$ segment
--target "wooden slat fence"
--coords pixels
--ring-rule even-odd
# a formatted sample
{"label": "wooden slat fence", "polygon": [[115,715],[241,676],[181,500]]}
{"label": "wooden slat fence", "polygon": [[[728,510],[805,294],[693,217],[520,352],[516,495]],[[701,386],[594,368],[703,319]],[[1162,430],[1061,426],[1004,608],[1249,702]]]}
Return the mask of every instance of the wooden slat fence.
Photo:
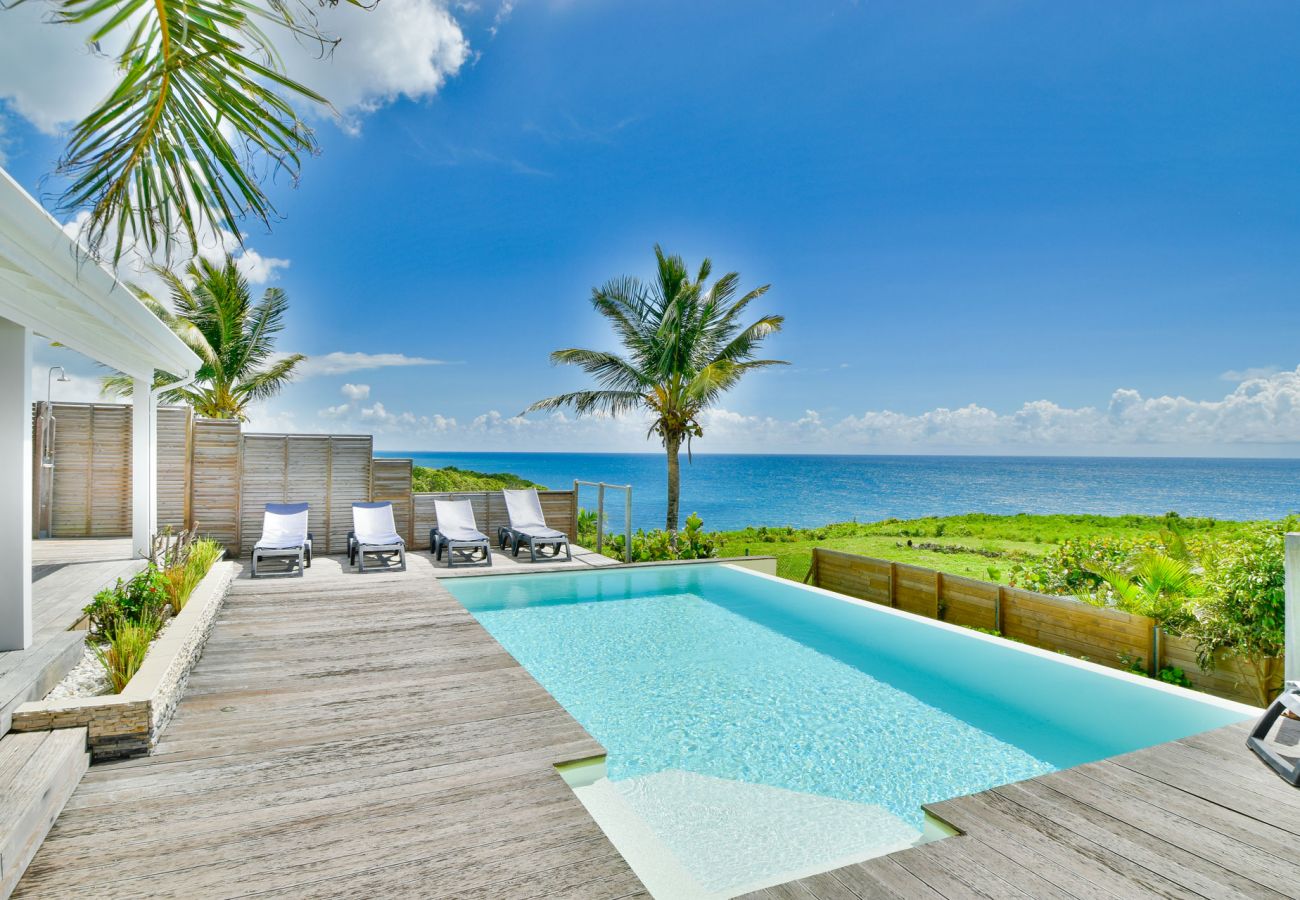
{"label": "wooden slat fence", "polygon": [[[42,468],[39,459],[34,460],[34,496],[39,498],[42,478],[52,485],[51,535],[55,537],[120,536],[129,534],[131,529],[131,406],[118,404],[79,403],[52,403],[56,427],[52,469]],[[42,423],[38,413],[43,404],[37,404],[33,416],[34,444],[39,445]]]}
{"label": "wooden slat fence", "polygon": [[1240,702],[1259,704],[1253,678],[1242,661],[1220,655],[1211,671],[1199,668],[1194,640],[1157,632],[1153,619],[1092,605],[1067,597],[1048,595],[944,573],[935,570],[823,548],[813,548],[809,581],[818,587],[958,625],[999,631],[1003,636],[1045,649],[1062,652],[1118,669],[1128,669],[1130,661],[1140,661],[1151,674],[1168,665],[1181,668],[1196,688]]}
{"label": "wooden slat fence", "polygon": [[315,549],[322,553],[343,553],[346,548],[346,535],[351,526],[351,503],[370,500],[371,486],[372,442],[371,436],[333,435],[244,434],[240,471],[240,553],[247,553],[260,536],[265,503],[306,502],[310,504],[309,527],[315,538]]}
{"label": "wooden slat fence", "polygon": [[[497,527],[510,523],[501,491],[477,491],[473,492],[430,492],[413,494],[415,532],[412,546],[426,550],[429,545],[429,532],[436,524],[434,501],[438,499],[467,499],[472,503],[478,528],[495,541]],[[571,490],[538,491],[547,525],[565,533],[571,540],[576,541],[575,493]]]}
{"label": "wooden slat fence", "polygon": [[[190,447],[192,418],[190,407],[160,407],[157,412],[157,519],[159,528],[185,529],[189,518],[190,484]],[[127,487],[129,498],[129,477]]]}
{"label": "wooden slat fence", "polygon": [[374,458],[372,465],[371,501],[388,501],[393,503],[396,531],[406,540],[408,548],[416,546],[414,534],[414,496],[412,492],[412,473],[413,463],[412,459]]}
{"label": "wooden slat fence", "polygon": [[221,542],[229,549],[238,547],[240,539],[240,472],[241,430],[239,421],[201,418],[196,417],[191,426],[192,441],[190,459],[190,503],[187,524],[201,533]]}

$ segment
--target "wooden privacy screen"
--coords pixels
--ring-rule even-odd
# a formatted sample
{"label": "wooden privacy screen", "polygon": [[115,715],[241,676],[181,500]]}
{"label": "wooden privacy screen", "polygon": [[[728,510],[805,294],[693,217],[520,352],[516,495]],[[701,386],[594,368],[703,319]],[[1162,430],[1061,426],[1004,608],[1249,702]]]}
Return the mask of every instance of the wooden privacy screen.
{"label": "wooden privacy screen", "polygon": [[[122,404],[56,403],[52,405],[55,423],[54,468],[44,468],[41,458],[44,452],[43,402],[33,407],[33,510],[35,535],[43,481],[52,486],[51,537],[126,536],[131,532],[132,406]],[[190,411],[188,407],[166,407],[158,409],[158,518],[160,526],[182,527],[186,520],[189,491]]]}
{"label": "wooden privacy screen", "polygon": [[[428,548],[428,532],[436,523],[433,500],[439,497],[471,499],[480,529],[494,538],[497,527],[509,523],[500,491],[446,494],[412,493],[411,459],[374,459],[371,435],[242,434],[239,421],[198,418],[186,407],[160,408],[158,419],[158,526],[194,529],[225,544],[232,553],[246,554],[260,536],[265,503],[306,502],[310,504],[309,523],[318,553],[344,553],[351,524],[351,503],[372,500],[393,502],[396,527],[412,548]],[[131,406],[119,404],[58,404],[53,404],[56,421],[53,516],[55,537],[130,535],[131,526]],[[572,491],[541,491],[540,496],[547,523],[576,541],[576,494]],[[39,404],[33,419],[36,470],[41,472]]]}
{"label": "wooden privacy screen", "polygon": [[[52,470],[41,466],[43,403],[36,405],[33,418],[34,476],[34,495],[39,499],[42,481],[52,486],[51,535],[55,537],[129,535],[131,528],[131,407],[118,404],[53,403],[56,428]],[[38,514],[37,503],[33,503],[33,515]]]}
{"label": "wooden privacy screen", "polygon": [[190,466],[190,483],[191,487],[188,526],[222,543],[232,550],[239,545],[240,505],[240,466],[241,430],[239,421],[197,418],[193,421]]}
{"label": "wooden privacy screen", "polygon": [[243,438],[240,468],[241,526],[240,553],[247,553],[260,536],[265,503],[306,502],[310,503],[309,528],[315,537],[314,550],[323,553],[343,553],[346,549],[346,536],[351,527],[351,503],[369,501],[371,493],[372,436],[245,434]]}
{"label": "wooden privacy screen", "polygon": [[[436,524],[434,501],[438,499],[467,499],[472,503],[477,526],[495,542],[497,528],[510,523],[501,491],[477,491],[473,492],[417,493],[412,495],[414,506],[414,533],[412,546],[422,549],[429,548],[429,532]],[[561,491],[538,491],[542,509],[548,526],[564,533],[573,541],[577,541],[576,524],[576,494],[573,490]]]}
{"label": "wooden privacy screen", "polygon": [[1072,598],[1048,595],[944,573],[935,570],[822,548],[813,548],[809,580],[818,587],[958,625],[997,631],[1006,637],[1037,647],[1064,653],[1118,669],[1126,669],[1135,661],[1152,674],[1169,665],[1181,668],[1195,687],[1226,698],[1257,704],[1254,687],[1240,660],[1221,656],[1211,671],[1202,670],[1197,663],[1194,640],[1161,632],[1158,637],[1153,619],[1088,604]]}
{"label": "wooden privacy screen", "polygon": [[412,490],[412,467],[414,462],[410,459],[376,458],[372,464],[371,500],[376,502],[388,501],[393,503],[396,530],[405,540],[408,547],[415,547],[414,534],[414,506]]}

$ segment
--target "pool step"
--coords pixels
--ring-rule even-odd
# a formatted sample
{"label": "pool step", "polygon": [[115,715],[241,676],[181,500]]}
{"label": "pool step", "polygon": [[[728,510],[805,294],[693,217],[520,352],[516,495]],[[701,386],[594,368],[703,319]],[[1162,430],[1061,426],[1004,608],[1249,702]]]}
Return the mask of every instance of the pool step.
{"label": "pool step", "polygon": [[0,739],[0,900],[9,897],[56,819],[88,768],[87,731],[84,727],[41,732],[9,734]]}

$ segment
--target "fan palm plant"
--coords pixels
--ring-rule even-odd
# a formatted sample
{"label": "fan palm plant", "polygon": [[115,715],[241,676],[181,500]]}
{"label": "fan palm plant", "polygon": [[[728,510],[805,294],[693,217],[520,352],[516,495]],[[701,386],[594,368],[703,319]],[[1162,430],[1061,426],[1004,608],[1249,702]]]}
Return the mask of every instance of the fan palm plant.
{"label": "fan palm plant", "polygon": [[1089,572],[1113,592],[1118,608],[1135,614],[1151,617],[1158,625],[1175,624],[1186,616],[1185,600],[1197,592],[1200,581],[1187,562],[1153,550],[1140,556],[1129,573],[1107,567],[1100,567]]}
{"label": "fan palm plant", "polygon": [[[158,266],[154,271],[168,283],[171,308],[146,292],[137,290],[145,304],[203,360],[193,384],[164,390],[159,396],[164,402],[189,404],[200,416],[245,420],[248,404],[275,396],[292,378],[296,367],[305,358],[301,353],[278,357],[274,353],[275,336],[281,331],[289,300],[281,288],[268,288],[258,303],[252,303],[249,286],[229,255],[220,263],[201,258],[189,264],[182,275]],[[120,373],[103,377],[101,386],[104,394],[130,395],[133,379]],[[176,383],[179,378],[169,373],[157,372],[154,389]]]}
{"label": "fan palm plant", "polygon": [[690,459],[691,439],[703,436],[700,415],[752,370],[786,363],[778,360],[754,358],[760,343],[782,327],[783,316],[766,315],[745,326],[740,318],[748,306],[770,288],[767,284],[738,297],[740,275],[732,271],[707,286],[713,265],[705,258],[693,280],[681,256],[667,254],[656,244],[656,278],[648,284],[634,277],[616,278],[593,290],[592,307],[612,325],[627,354],[587,349],[562,349],[551,353],[552,364],[576,365],[594,377],[598,387],[553,396],[530,405],[528,412],[572,407],[578,414],[619,415],[640,409],[652,419],[648,435],[658,435],[667,455],[667,494],[666,529],[675,535],[679,521],[680,473],[679,454],[684,442]]}
{"label": "fan palm plant", "polygon": [[315,152],[314,136],[291,105],[291,100],[329,106],[322,96],[286,76],[275,46],[262,24],[318,45],[324,55],[337,42],[318,31],[312,5],[296,0],[53,0],[54,22],[93,26],[88,43],[97,53],[103,45],[117,45],[113,53],[121,74],[117,86],[73,129],[56,173],[69,181],[61,202],[65,210],[90,210],[82,237],[94,254],[110,243],[114,262],[132,245],[150,255],[169,254],[179,238],[195,248],[201,237],[220,229],[239,235],[238,223],[246,214],[268,226],[276,211],[258,181],[257,168],[298,177],[302,158]]}

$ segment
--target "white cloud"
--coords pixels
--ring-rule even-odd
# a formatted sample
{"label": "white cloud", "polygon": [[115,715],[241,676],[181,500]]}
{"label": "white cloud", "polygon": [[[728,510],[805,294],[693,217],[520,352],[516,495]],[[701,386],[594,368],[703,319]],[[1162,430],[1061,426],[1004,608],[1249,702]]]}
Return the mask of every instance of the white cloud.
{"label": "white cloud", "polygon": [[[32,368],[32,400],[44,401],[48,393],[54,402],[100,402],[105,400],[100,391],[100,379],[98,375],[85,375],[65,369],[65,377],[69,380],[60,382],[56,373],[51,380],[49,368],[43,360]],[[51,355],[43,352],[42,356]]]}
{"label": "white cloud", "polygon": [[358,130],[361,116],[403,96],[415,100],[434,95],[450,77],[454,76],[470,56],[469,42],[445,3],[434,0],[387,0],[370,10],[347,3],[321,7],[318,14],[321,30],[342,39],[331,55],[319,59],[316,46],[284,54],[288,74],[325,96],[342,115],[345,129]]}
{"label": "white cloud", "polygon": [[116,78],[114,65],[107,57],[92,52],[86,42],[91,32],[90,28],[47,22],[53,7],[40,0],[30,0],[2,10],[4,27],[0,29],[0,96],[12,110],[30,122],[43,133],[56,135],[69,123],[80,119],[108,94]]}
{"label": "white cloud", "polygon": [[[192,252],[188,242],[182,239],[173,255],[173,262],[187,260],[195,256],[212,261],[220,261],[227,255],[231,255],[245,278],[253,285],[261,285],[276,280],[280,269],[289,267],[290,260],[265,256],[251,247],[241,246],[235,235],[225,230],[209,230],[201,235]],[[151,269],[151,265],[164,263],[165,259],[162,253],[151,254],[132,243],[127,245],[116,267],[118,275],[124,282],[141,286],[156,296],[165,297],[168,292],[166,285]],[[89,222],[89,211],[81,211],[63,226],[64,233],[78,240]],[[111,246],[111,235],[104,246]]]}
{"label": "white cloud", "polygon": [[1262,366],[1260,367],[1252,367],[1240,370],[1229,370],[1224,372],[1219,376],[1221,380],[1236,383],[1259,378],[1266,378],[1282,371],[1280,366]]}
{"label": "white cloud", "polygon": [[425,366],[446,364],[446,360],[409,356],[399,353],[383,353],[375,354],[360,352],[336,352],[310,356],[297,368],[297,376],[301,378],[324,375],[337,375],[367,370],[394,367]]}
{"label": "white cloud", "polygon": [[[306,42],[300,48],[283,30],[270,34],[279,47],[289,74],[328,98],[344,117],[344,127],[356,130],[360,116],[402,96],[417,100],[434,94],[467,60],[471,51],[466,36],[443,0],[387,0],[369,10],[350,4],[324,5],[316,12],[322,31],[342,39],[332,54],[319,59],[319,48]],[[52,7],[41,0],[30,0],[3,11],[3,26],[0,30],[0,100],[45,134],[57,135],[71,123],[80,120],[112,89],[118,78],[113,61],[105,55],[93,53],[86,43],[92,28],[48,22]]]}
{"label": "white cloud", "polygon": [[[725,408],[709,410],[701,418],[706,436],[693,442],[696,450],[714,452],[832,452],[854,453],[917,452],[1178,454],[1215,453],[1253,455],[1283,452],[1300,445],[1300,372],[1299,368],[1243,381],[1220,399],[1198,400],[1174,395],[1146,396],[1130,388],[1116,389],[1104,406],[1066,407],[1049,400],[1035,400],[1004,413],[978,404],[908,413],[879,409],[834,418],[814,409],[792,418],[752,415]],[[655,451],[659,445],[654,438],[647,439],[647,421],[642,415],[575,417],[562,411],[532,416],[507,415],[494,408],[464,421],[432,411],[393,409],[372,395],[369,385],[347,384],[340,389],[346,402],[319,410],[315,429],[375,434],[377,447],[395,449],[570,451]]]}

